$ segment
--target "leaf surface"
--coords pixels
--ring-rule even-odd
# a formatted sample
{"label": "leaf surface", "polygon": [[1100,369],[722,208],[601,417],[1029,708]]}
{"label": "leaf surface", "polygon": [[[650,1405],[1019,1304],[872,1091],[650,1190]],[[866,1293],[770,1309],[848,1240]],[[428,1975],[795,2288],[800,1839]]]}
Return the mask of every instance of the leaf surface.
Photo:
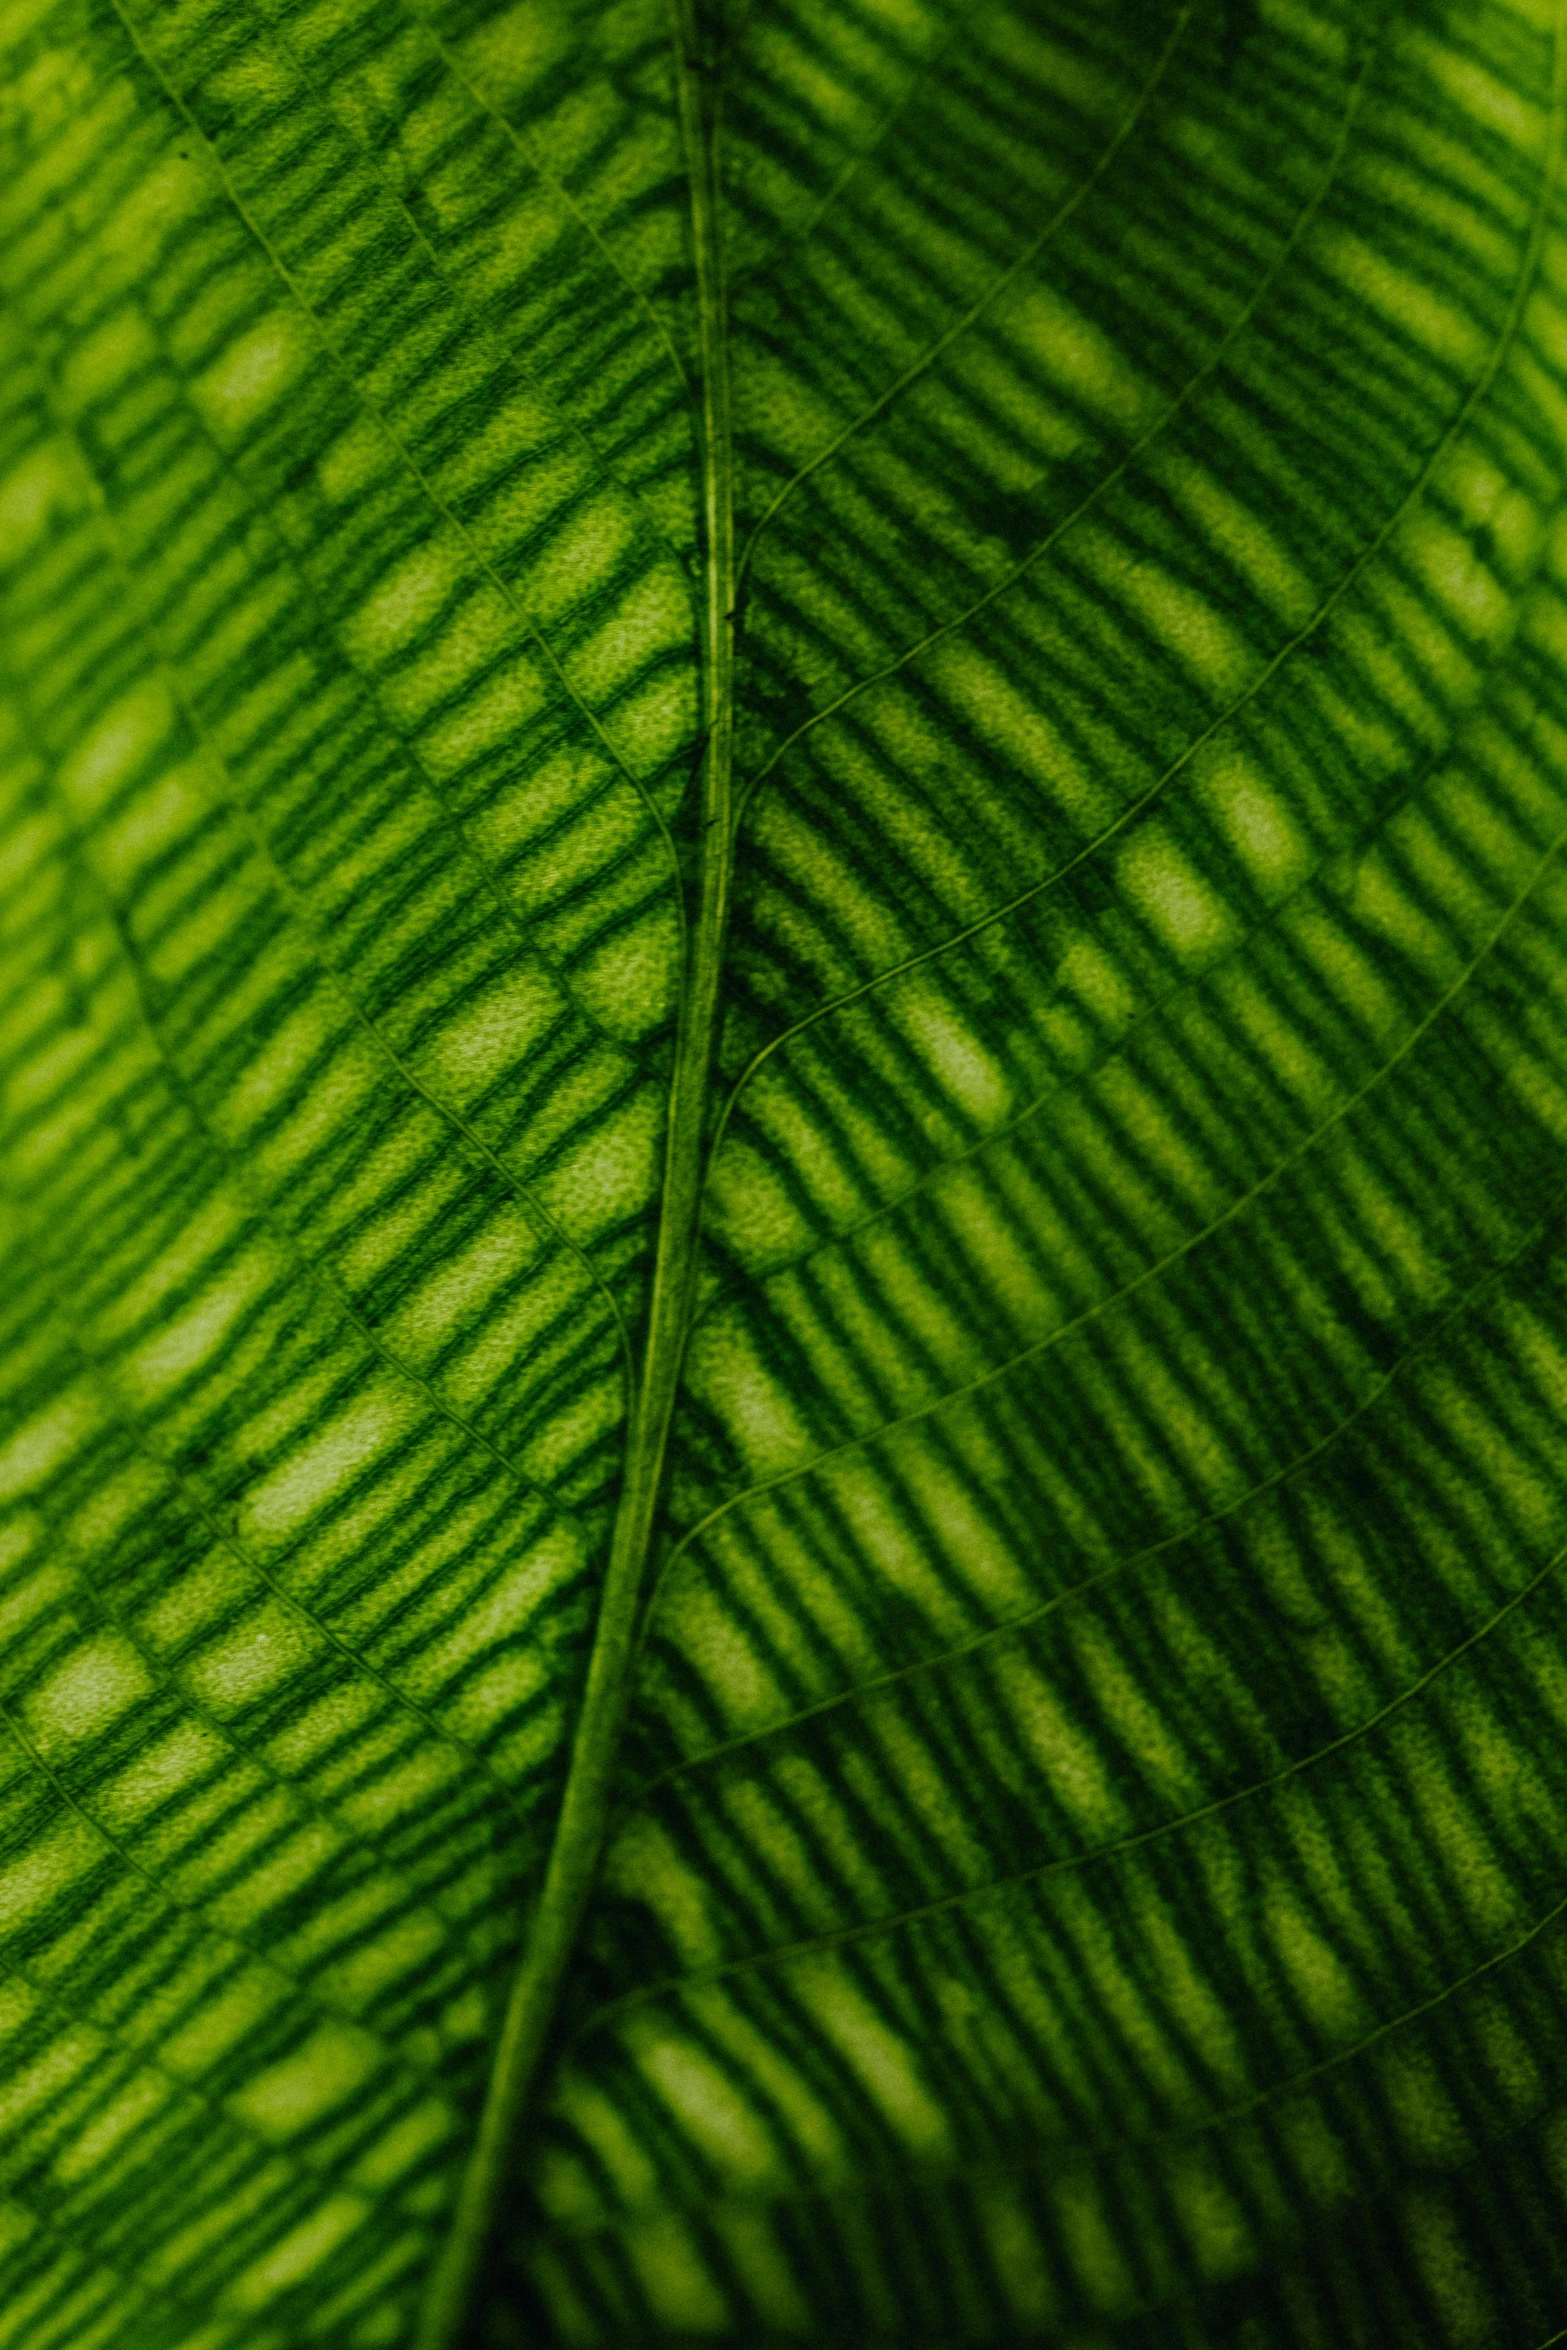
{"label": "leaf surface", "polygon": [[1567,778],[1562,11],[1555,4],[1007,0],[592,0],[12,0],[0,103],[0,992],[5,1250],[0,1425],[1,2350],[505,2350],[508,2344],[1048,2345],[1067,2350],[1539,2350],[1567,2317],[1563,1719]]}

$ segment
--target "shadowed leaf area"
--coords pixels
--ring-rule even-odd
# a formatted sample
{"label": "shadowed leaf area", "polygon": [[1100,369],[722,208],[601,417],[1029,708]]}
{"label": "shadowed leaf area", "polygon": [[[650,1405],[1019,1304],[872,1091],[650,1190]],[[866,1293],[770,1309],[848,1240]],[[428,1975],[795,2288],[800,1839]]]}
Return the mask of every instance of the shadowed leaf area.
{"label": "shadowed leaf area", "polygon": [[1567,13],[1548,0],[10,0],[0,17],[0,2350],[1539,2350],[1567,2332],[1567,222],[1562,191]]}

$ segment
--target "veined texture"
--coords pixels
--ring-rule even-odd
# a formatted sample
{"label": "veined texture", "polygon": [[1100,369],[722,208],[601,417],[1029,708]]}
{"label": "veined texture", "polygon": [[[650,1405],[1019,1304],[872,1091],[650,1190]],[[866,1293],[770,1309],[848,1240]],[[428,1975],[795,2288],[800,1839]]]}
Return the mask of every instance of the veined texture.
{"label": "veined texture", "polygon": [[[1567,259],[1562,206],[1567,20],[1556,0],[753,0],[669,10],[665,0],[13,0],[0,27],[0,1206],[0,1961],[0,2350],[406,2350],[454,2227],[512,1987],[554,1919],[560,1942],[472,2313],[472,2343],[922,2350],[1541,2350],[1567,2327],[1567,1479]],[[582,1918],[553,1893],[567,1848],[595,1888]]]}

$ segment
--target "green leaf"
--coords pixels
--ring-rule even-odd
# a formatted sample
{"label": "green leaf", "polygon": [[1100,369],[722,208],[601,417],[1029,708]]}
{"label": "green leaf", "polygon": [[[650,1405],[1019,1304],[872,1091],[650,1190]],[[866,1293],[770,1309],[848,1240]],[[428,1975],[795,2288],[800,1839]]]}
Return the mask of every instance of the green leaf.
{"label": "green leaf", "polygon": [[857,2350],[1544,2350],[1567,2316],[1567,1639],[1567,857],[1567,14],[1549,0],[11,0],[0,27],[0,993],[5,1281],[0,1287],[0,2350],[424,2350],[811,2343]]}

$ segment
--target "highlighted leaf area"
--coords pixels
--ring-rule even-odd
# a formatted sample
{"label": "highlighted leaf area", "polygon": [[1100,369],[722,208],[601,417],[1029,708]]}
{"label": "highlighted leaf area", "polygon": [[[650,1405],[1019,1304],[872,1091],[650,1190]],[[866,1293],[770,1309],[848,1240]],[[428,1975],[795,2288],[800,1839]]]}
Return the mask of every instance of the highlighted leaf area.
{"label": "highlighted leaf area", "polygon": [[0,2350],[1547,2350],[1567,2324],[1567,16],[1538,0],[10,0],[0,53]]}

